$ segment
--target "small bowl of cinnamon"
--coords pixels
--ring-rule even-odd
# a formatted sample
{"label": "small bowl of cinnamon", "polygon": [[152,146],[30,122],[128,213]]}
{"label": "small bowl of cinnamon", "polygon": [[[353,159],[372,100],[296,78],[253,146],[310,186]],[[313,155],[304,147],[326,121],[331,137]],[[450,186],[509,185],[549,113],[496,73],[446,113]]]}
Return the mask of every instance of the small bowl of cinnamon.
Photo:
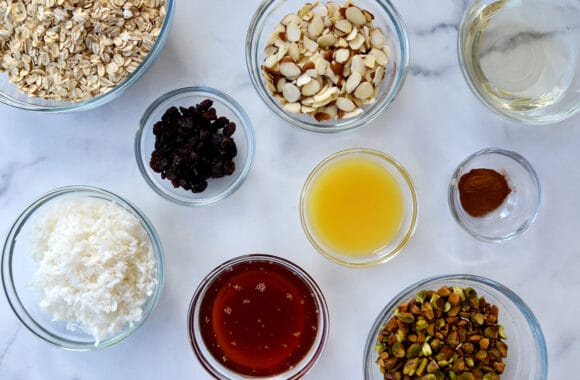
{"label": "small bowl of cinnamon", "polygon": [[520,235],[528,229],[538,214],[541,202],[541,187],[537,174],[529,162],[518,153],[498,148],[488,148],[477,152],[466,158],[457,168],[452,178],[449,189],[449,203],[452,214],[461,227],[477,239],[488,242],[500,242],[508,240]]}

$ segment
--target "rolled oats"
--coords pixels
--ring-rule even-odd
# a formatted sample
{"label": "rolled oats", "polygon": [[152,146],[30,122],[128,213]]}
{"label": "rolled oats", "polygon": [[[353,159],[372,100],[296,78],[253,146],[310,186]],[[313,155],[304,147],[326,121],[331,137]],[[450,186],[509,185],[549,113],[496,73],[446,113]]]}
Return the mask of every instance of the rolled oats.
{"label": "rolled oats", "polygon": [[287,14],[274,29],[267,42],[262,70],[268,90],[283,106],[288,112],[308,114],[320,121],[353,117],[363,112],[361,106],[373,103],[389,62],[390,52],[384,32],[373,24],[374,15],[358,7],[351,0],[347,0],[342,6],[334,2],[324,4],[319,2],[307,3],[295,14]]}
{"label": "rolled oats", "polygon": [[108,92],[128,77],[139,65],[147,55],[158,37],[166,15],[166,0],[0,0],[0,71],[6,71],[11,82],[17,85],[18,90],[33,97],[61,101],[77,102],[89,99]]}

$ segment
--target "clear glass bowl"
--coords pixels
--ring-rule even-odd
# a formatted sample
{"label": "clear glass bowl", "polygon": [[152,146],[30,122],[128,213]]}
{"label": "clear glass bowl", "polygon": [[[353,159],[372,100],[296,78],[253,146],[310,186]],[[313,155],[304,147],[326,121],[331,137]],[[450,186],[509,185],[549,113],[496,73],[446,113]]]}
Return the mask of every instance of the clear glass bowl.
{"label": "clear glass bowl", "polygon": [[[137,331],[154,309],[160,297],[164,281],[164,263],[162,247],[156,232],[151,223],[143,213],[127,201],[112,193],[98,188],[82,186],[71,186],[56,189],[42,196],[23,211],[12,226],[4,245],[2,257],[2,282],[8,301],[17,317],[32,333],[46,342],[61,348],[77,351],[88,351],[99,350],[110,347],[123,341]],[[156,283],[153,293],[142,307],[143,312],[140,320],[132,325],[128,325],[120,332],[102,341],[96,347],[94,337],[78,329],[74,331],[68,330],[65,322],[52,320],[51,316],[40,308],[41,293],[33,287],[32,281],[36,266],[31,253],[31,246],[30,237],[33,231],[35,217],[51,207],[56,202],[65,199],[78,199],[80,198],[94,198],[112,202],[124,208],[138,219],[149,236],[156,264]]]}
{"label": "clear glass bowl", "polygon": [[[205,277],[198,286],[191,300],[187,319],[190,342],[195,355],[203,366],[214,378],[223,380],[230,379],[255,379],[286,380],[302,378],[318,360],[325,348],[329,331],[329,316],[326,301],[316,282],[301,268],[289,261],[279,257],[263,254],[251,254],[231,259],[218,266]],[[212,284],[224,274],[231,271],[233,267],[246,263],[261,262],[266,265],[274,263],[281,266],[287,270],[306,286],[310,291],[316,305],[318,317],[318,323],[313,344],[305,356],[293,367],[284,372],[269,376],[251,376],[239,374],[224,366],[221,360],[216,360],[208,348],[200,331],[206,327],[200,326],[200,307]],[[289,281],[281,276],[284,282]]]}
{"label": "clear glass bowl", "polygon": [[[141,173],[149,186],[158,194],[164,198],[178,204],[189,206],[202,206],[212,204],[225,198],[236,190],[245,180],[251,168],[255,152],[255,139],[253,127],[249,118],[241,106],[230,96],[218,90],[207,87],[187,87],[168,92],[157,99],[149,106],[141,118],[135,141],[135,152],[138,166]],[[232,175],[221,178],[214,178],[208,179],[208,186],[202,193],[195,193],[179,188],[174,188],[169,180],[161,178],[160,174],[152,170],[149,164],[155,141],[153,126],[162,116],[167,109],[174,106],[190,107],[200,103],[206,99],[211,99],[218,116],[225,116],[238,127],[232,137],[235,141],[238,153],[234,160],[236,168]]]}
{"label": "clear glass bowl", "polygon": [[[319,252],[329,259],[339,264],[350,267],[369,267],[383,263],[395,257],[408,243],[414,232],[418,216],[417,197],[412,179],[406,170],[393,158],[379,151],[365,148],[354,148],[338,152],[326,158],[314,168],[308,177],[303,187],[300,200],[300,214],[302,226],[309,241]],[[315,180],[322,171],[329,165],[342,159],[351,157],[363,157],[372,159],[378,163],[391,174],[398,184],[403,198],[403,219],[396,235],[388,244],[373,252],[369,252],[368,256],[352,257],[332,249],[319,238],[313,228],[312,223],[308,215],[308,195]]]}
{"label": "clear glass bowl", "polygon": [[458,58],[463,75],[470,89],[483,104],[496,113],[510,120],[530,125],[542,125],[560,122],[580,112],[580,30],[577,26],[580,15],[580,4],[574,0],[472,0],[465,11],[458,34]]}
{"label": "clear glass bowl", "polygon": [[[530,163],[522,156],[514,152],[498,148],[488,148],[477,152],[467,158],[459,165],[452,178],[449,188],[449,203],[452,214],[461,227],[473,236],[480,240],[490,242],[501,242],[517,237],[526,231],[537,217],[541,203],[541,186],[536,173]],[[481,217],[473,217],[464,210],[461,204],[458,184],[461,177],[473,169],[484,168],[491,169],[505,176],[511,191],[504,202],[495,210]]]}
{"label": "clear glass bowl", "polygon": [[166,15],[159,35],[153,46],[148,54],[134,72],[122,82],[108,92],[99,96],[79,102],[54,101],[31,97],[19,91],[16,85],[9,82],[7,73],[0,72],[0,102],[10,106],[26,110],[45,112],[59,113],[86,110],[100,106],[120,96],[143,76],[156,60],[162,50],[170,32],[174,14],[175,4],[175,0],[166,0]]}
{"label": "clear glass bowl", "polygon": [[505,286],[487,278],[466,274],[458,274],[432,277],[418,282],[408,287],[391,300],[380,313],[370,330],[366,343],[363,359],[364,375],[365,380],[380,380],[384,379],[376,362],[378,355],[375,350],[378,335],[383,327],[394,315],[397,306],[404,302],[411,300],[421,290],[436,290],[443,286],[471,287],[477,292],[478,296],[484,296],[487,302],[497,305],[499,309],[498,324],[503,325],[507,334],[508,356],[504,361],[506,368],[501,379],[510,380],[546,380],[548,365],[546,343],[540,326],[534,314],[519,296]]}
{"label": "clear glass bowl", "polygon": [[356,5],[371,12],[375,17],[373,22],[376,27],[380,27],[386,35],[392,55],[385,72],[385,78],[382,82],[375,103],[363,107],[364,112],[353,118],[338,120],[331,120],[320,122],[308,115],[295,114],[286,111],[276,98],[272,97],[266,87],[261,70],[261,66],[264,60],[264,50],[267,40],[274,29],[275,25],[281,21],[285,15],[297,12],[306,1],[292,0],[265,0],[259,7],[251,20],[246,39],[246,62],[252,83],[261,98],[273,112],[291,125],[317,132],[336,132],[353,129],[367,124],[373,120],[393,102],[402,87],[406,77],[409,60],[409,41],[404,23],[394,5],[388,0],[361,0],[355,1]]}

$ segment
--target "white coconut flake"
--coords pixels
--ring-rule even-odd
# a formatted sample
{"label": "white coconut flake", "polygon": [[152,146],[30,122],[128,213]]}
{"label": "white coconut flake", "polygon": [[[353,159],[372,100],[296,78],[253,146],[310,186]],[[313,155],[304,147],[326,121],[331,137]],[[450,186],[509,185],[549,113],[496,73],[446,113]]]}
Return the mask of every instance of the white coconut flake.
{"label": "white coconut flake", "polygon": [[149,236],[138,219],[122,206],[110,201],[94,198],[79,198],[60,201],[37,219],[32,240],[32,255],[37,266],[33,281],[42,294],[40,305],[55,321],[66,321],[67,329],[74,330],[77,326],[94,337],[96,347],[103,340],[112,336],[128,326],[132,326],[142,318],[144,304],[156,286],[156,267]]}

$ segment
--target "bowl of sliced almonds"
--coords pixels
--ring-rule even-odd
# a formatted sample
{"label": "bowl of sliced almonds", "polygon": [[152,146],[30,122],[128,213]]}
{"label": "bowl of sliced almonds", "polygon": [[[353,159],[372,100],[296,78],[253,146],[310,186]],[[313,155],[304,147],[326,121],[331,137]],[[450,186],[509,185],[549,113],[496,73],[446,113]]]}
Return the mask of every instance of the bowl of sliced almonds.
{"label": "bowl of sliced almonds", "polygon": [[250,24],[246,42],[246,60],[252,83],[262,99],[278,116],[292,125],[318,132],[335,132],[353,129],[367,124],[373,120],[391,104],[402,87],[406,76],[409,59],[409,44],[406,29],[395,7],[387,0],[347,0],[343,2],[265,0],[257,10]]}

